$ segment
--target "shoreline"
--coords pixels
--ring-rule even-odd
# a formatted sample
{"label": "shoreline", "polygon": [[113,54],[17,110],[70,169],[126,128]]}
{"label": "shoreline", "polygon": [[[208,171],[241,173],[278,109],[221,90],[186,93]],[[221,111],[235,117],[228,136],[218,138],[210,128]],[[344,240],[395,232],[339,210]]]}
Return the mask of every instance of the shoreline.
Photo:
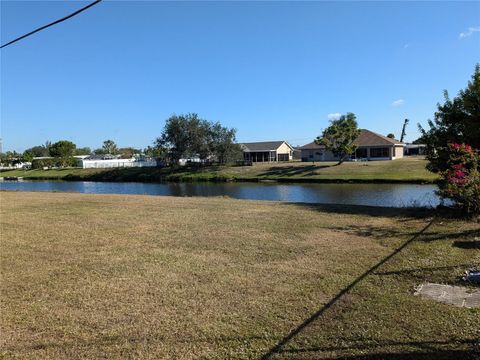
{"label": "shoreline", "polygon": [[0,172],[0,177],[7,178],[23,178],[23,180],[53,180],[76,181],[125,182],[159,183],[172,182],[215,182],[219,183],[230,182],[247,183],[251,182],[264,183],[331,183],[414,184],[436,184],[440,177],[425,170],[426,161],[418,159],[407,159],[387,162],[371,162],[366,164],[350,163],[345,163],[339,166],[333,163],[326,163],[318,164],[295,162],[271,164],[259,164],[251,166],[221,166],[201,167],[189,166],[173,168],[117,168],[95,169],[70,168],[42,170],[9,170]]}
{"label": "shoreline", "polygon": [[402,180],[394,179],[357,179],[353,178],[349,179],[331,179],[327,178],[323,179],[282,178],[226,178],[220,177],[204,178],[200,177],[196,178],[186,177],[172,178],[168,177],[157,179],[124,179],[120,178],[116,179],[103,179],[95,177],[87,177],[67,175],[62,177],[52,176],[34,176],[12,177],[0,177],[0,181],[21,181],[25,180],[30,181],[80,181],[103,182],[128,182],[151,183],[193,183],[197,182],[226,183],[273,183],[296,184],[408,184],[429,185],[438,183],[438,180],[416,179],[406,179]]}

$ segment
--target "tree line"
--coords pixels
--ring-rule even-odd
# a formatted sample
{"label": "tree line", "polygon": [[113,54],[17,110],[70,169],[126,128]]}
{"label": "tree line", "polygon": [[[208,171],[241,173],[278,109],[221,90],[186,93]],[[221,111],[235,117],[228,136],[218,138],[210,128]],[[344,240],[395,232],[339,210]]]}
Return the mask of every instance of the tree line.
{"label": "tree line", "polygon": [[76,160],[73,156],[82,155],[114,155],[123,158],[130,158],[136,155],[143,155],[162,160],[165,164],[177,164],[180,159],[198,159],[202,162],[226,164],[242,158],[242,152],[240,146],[236,142],[236,129],[222,126],[219,122],[214,122],[202,119],[195,112],[184,115],[173,115],[167,120],[160,136],[155,139],[152,145],[143,149],[128,147],[119,148],[113,140],[105,140],[101,147],[92,151],[89,147],[77,147],[75,143],[67,140],[62,140],[52,143],[48,141],[44,144],[31,147],[21,154],[14,152],[8,152],[0,155],[0,161],[4,164],[13,164],[17,162],[31,162],[34,158],[51,156],[52,160],[43,159],[40,165],[47,166],[76,166]]}

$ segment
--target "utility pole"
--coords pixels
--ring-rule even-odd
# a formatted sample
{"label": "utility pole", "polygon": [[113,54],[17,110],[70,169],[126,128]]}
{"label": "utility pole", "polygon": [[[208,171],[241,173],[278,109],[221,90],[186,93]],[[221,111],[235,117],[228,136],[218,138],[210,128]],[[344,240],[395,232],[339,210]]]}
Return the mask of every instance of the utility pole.
{"label": "utility pole", "polygon": [[403,142],[404,138],[406,134],[405,129],[406,131],[406,127],[409,122],[409,120],[407,119],[405,119],[404,122],[401,134],[400,141],[401,142]]}

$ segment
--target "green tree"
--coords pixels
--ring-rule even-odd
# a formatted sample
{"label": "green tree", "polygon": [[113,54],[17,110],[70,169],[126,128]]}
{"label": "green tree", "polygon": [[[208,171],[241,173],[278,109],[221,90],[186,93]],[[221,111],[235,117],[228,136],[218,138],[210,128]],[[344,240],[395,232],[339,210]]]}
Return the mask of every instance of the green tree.
{"label": "green tree", "polygon": [[218,122],[210,125],[210,139],[209,148],[211,152],[215,157],[220,164],[225,164],[232,161],[237,160],[242,158],[243,154],[240,145],[236,143],[236,129],[224,127]]}
{"label": "green tree", "polygon": [[124,159],[132,158],[134,155],[139,154],[142,152],[140,151],[142,150],[131,147],[124,147],[126,148],[122,148],[118,149],[118,153],[122,156],[120,157]]}
{"label": "green tree", "polygon": [[24,154],[27,152],[32,154],[34,158],[35,157],[46,157],[50,156],[49,149],[50,143],[49,145],[48,142],[44,145],[32,146],[34,147],[30,148],[25,150]]}
{"label": "green tree", "polygon": [[387,133],[387,137],[391,139],[395,139],[395,135],[393,133],[389,133],[388,135]]}
{"label": "green tree", "polygon": [[66,140],[62,140],[57,142],[50,145],[49,148],[49,152],[51,156],[56,157],[64,158],[73,156],[76,148],[76,145],[72,142]]}
{"label": "green tree", "polygon": [[21,162],[22,155],[18,153],[14,150],[15,151],[7,151],[6,153],[2,153],[0,159],[2,164],[7,165],[13,165],[18,163]]}
{"label": "green tree", "polygon": [[118,153],[118,149],[116,143],[112,140],[107,140],[103,142],[102,149],[104,154],[107,154],[114,155]]}
{"label": "green tree", "polygon": [[26,150],[25,152],[24,150],[23,157],[22,155],[24,161],[29,162],[31,162],[33,160],[34,156],[33,152]]}
{"label": "green tree", "polygon": [[162,158],[164,155],[164,149],[160,149],[154,146],[147,146],[143,151],[144,154],[150,157],[155,158]]}
{"label": "green tree", "polygon": [[346,115],[342,115],[340,119],[331,121],[331,125],[324,130],[321,136],[317,137],[315,140],[316,144],[324,146],[326,150],[331,151],[332,153],[340,158],[338,165],[342,164],[349,155],[355,152],[358,146],[354,144],[354,142],[360,133],[355,115],[352,113],[347,113]]}
{"label": "green tree", "polygon": [[175,164],[182,158],[188,158],[197,156],[203,160],[211,160],[215,158],[222,164],[235,158],[241,150],[239,146],[235,142],[235,138],[236,130],[224,127],[219,123],[214,123],[200,118],[194,113],[184,115],[173,115],[167,120],[161,136],[155,140],[155,153],[162,155]]}
{"label": "green tree", "polygon": [[156,139],[155,146],[158,152],[166,154],[168,158],[173,164],[177,163],[179,159],[197,156],[204,158],[207,156],[208,150],[207,142],[208,128],[205,120],[200,119],[196,113],[191,113],[184,115],[174,115],[167,119],[161,136]]}
{"label": "green tree", "polygon": [[427,141],[425,137],[424,136],[420,136],[420,137],[413,141],[412,144],[425,144]]}
{"label": "green tree", "polygon": [[77,148],[75,151],[75,155],[90,155],[92,152],[90,148],[88,147],[85,147],[81,148]]}
{"label": "green tree", "polygon": [[448,144],[467,144],[476,149],[480,149],[480,65],[477,64],[472,79],[468,83],[467,87],[459,92],[457,97],[450,99],[447,90],[444,91],[445,100],[443,104],[437,104],[437,110],[434,116],[434,120],[428,120],[428,129],[424,129],[420,124],[419,128],[422,134],[422,140],[424,140],[427,146],[427,158],[429,161],[427,168],[431,171],[436,172],[448,170],[448,161],[449,155],[448,148]]}

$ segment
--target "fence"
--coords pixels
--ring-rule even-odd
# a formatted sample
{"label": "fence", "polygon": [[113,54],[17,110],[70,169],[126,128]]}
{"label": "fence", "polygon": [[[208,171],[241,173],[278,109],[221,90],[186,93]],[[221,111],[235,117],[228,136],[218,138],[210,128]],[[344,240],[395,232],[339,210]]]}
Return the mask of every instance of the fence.
{"label": "fence", "polygon": [[156,167],[157,165],[156,160],[146,160],[140,161],[132,159],[110,159],[106,160],[80,160],[80,166],[84,168],[115,168],[136,167]]}

